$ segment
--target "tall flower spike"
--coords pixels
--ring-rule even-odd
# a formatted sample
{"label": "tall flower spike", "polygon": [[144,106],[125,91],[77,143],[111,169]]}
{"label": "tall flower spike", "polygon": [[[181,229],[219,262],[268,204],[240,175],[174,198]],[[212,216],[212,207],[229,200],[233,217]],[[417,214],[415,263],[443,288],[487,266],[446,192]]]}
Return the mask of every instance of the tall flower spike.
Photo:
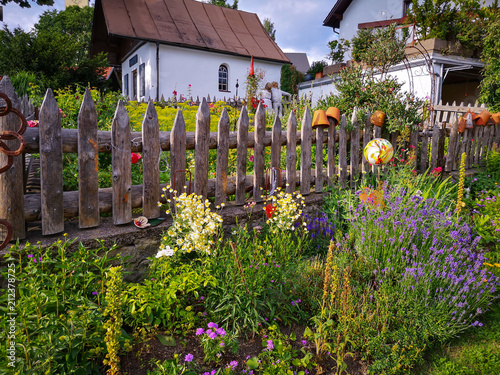
{"label": "tall flower spike", "polygon": [[461,210],[464,205],[463,201],[462,201],[464,189],[465,169],[466,153],[464,152],[461,157],[461,160],[459,172],[459,178],[458,193],[456,209],[457,217],[457,221],[459,218]]}

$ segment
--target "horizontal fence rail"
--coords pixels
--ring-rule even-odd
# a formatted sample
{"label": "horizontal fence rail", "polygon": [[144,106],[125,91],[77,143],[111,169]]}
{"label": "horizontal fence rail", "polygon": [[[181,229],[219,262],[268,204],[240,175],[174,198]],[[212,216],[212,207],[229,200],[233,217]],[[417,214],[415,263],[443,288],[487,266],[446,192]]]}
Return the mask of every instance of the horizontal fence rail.
{"label": "horizontal fence rail", "polygon": [[[63,232],[65,218],[78,217],[80,229],[100,226],[100,214],[111,213],[114,225],[122,225],[132,222],[132,209],[142,208],[143,215],[151,219],[160,216],[159,200],[164,203],[169,196],[161,197],[161,188],[171,185],[177,192],[182,192],[188,181],[186,154],[188,150],[194,150],[193,192],[204,197],[213,197],[217,206],[233,197],[233,205],[243,205],[249,199],[259,202],[264,200],[263,194],[281,186],[288,192],[300,191],[304,195],[323,192],[326,185],[332,185],[335,179],[344,186],[353,185],[362,172],[376,172],[379,167],[369,165],[362,155],[363,148],[370,140],[381,136],[382,129],[369,123],[369,113],[365,122],[358,121],[355,112],[349,129],[344,114],[337,127],[331,118],[329,126],[312,127],[312,117],[307,106],[299,125],[293,112],[283,121],[277,116],[272,124],[266,124],[265,109],[260,105],[255,113],[254,132],[249,132],[250,123],[246,107],[242,107],[235,132],[230,132],[229,117],[224,108],[219,119],[218,131],[210,133],[210,110],[204,98],[199,105],[196,120],[196,132],[187,133],[182,111],[178,111],[171,131],[159,131],[158,117],[153,103],[149,101],[142,125],[142,132],[131,132],[127,113],[123,102],[118,103],[110,131],[99,131],[97,114],[89,90],[85,92],[79,115],[77,129],[62,129],[58,106],[52,91],[48,90],[41,107],[38,128],[28,128],[24,134],[26,154],[38,153],[40,157],[40,193],[24,194],[22,173],[15,177],[18,181],[0,179],[0,190],[11,192],[0,203],[0,212],[14,224],[14,238],[25,239],[25,222],[41,221],[43,236]],[[440,166],[447,171],[457,170],[460,153],[467,152],[467,169],[481,163],[494,143],[500,142],[500,129],[498,125],[477,126],[458,133],[458,116],[471,108],[478,110],[485,107],[467,107],[435,105],[434,124],[426,121],[421,129],[414,129],[404,144],[415,149],[414,169],[422,171]],[[63,153],[78,153],[79,191],[63,191]],[[98,188],[99,152],[112,154],[112,188]],[[131,152],[142,152],[143,184],[131,186]],[[159,160],[162,151],[170,154],[170,181],[160,181]],[[216,150],[216,178],[209,179],[209,150]],[[247,175],[248,148],[253,148],[253,175]],[[2,90],[16,96],[6,76],[1,84],[11,88]],[[270,148],[270,162],[266,165],[265,148]],[[235,150],[236,160],[229,161],[230,150]],[[398,135],[392,133],[389,137],[394,146]],[[448,138],[448,152],[444,154],[445,138]],[[228,175],[230,168],[236,171],[233,176]],[[29,110],[29,104],[22,105]]]}

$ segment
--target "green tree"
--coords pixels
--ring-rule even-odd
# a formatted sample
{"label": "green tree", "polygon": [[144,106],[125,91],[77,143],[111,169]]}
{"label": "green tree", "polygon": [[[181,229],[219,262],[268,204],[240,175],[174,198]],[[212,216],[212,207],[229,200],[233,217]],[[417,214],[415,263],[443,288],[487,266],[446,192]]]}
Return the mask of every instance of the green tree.
{"label": "green tree", "polygon": [[[30,2],[26,0],[0,0],[0,5],[5,5],[9,3],[13,3],[17,4],[21,7],[26,8],[30,8],[31,6]],[[46,5],[50,6],[54,4],[54,0],[31,0],[31,2],[35,3],[38,5],[43,6],[41,5]]]}
{"label": "green tree", "polygon": [[274,23],[270,21],[272,20],[268,18],[265,18],[263,24],[264,28],[271,38],[275,41],[276,33],[276,31],[274,27]]}
{"label": "green tree", "polygon": [[0,33],[0,70],[1,74],[15,75],[18,71],[34,72],[41,82],[36,82],[41,86],[49,87],[56,89],[77,84],[83,85],[100,86],[102,82],[101,78],[107,65],[107,60],[104,54],[91,59],[89,53],[90,48],[91,28],[93,16],[93,8],[72,6],[63,11],[47,11],[43,13],[39,21],[29,33],[17,28],[12,31],[5,27]]}
{"label": "green tree", "polygon": [[489,111],[500,111],[500,16],[497,19],[489,24],[486,30],[486,34],[483,43],[483,50],[481,58],[485,65],[483,72],[484,77],[480,85],[480,90],[481,94],[480,99],[483,103],[488,103]]}
{"label": "green tree", "polygon": [[209,0],[208,3],[219,6],[228,8],[237,9],[238,9],[238,0],[234,0],[232,5],[231,5],[225,0]]}
{"label": "green tree", "polygon": [[298,94],[298,84],[304,81],[304,74],[298,71],[295,66],[288,64],[284,64],[281,69],[281,78],[280,85],[282,90],[295,95]]}

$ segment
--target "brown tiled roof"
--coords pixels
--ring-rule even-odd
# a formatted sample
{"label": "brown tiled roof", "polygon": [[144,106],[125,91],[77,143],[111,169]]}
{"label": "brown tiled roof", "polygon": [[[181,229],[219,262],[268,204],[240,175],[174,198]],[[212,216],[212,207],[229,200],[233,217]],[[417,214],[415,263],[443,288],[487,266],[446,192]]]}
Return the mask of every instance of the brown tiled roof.
{"label": "brown tiled roof", "polygon": [[101,3],[108,36],[154,41],[167,44],[191,47],[220,52],[241,55],[282,62],[289,62],[288,58],[266,32],[256,14],[222,7],[191,0],[97,0],[96,9],[100,9],[97,3]]}

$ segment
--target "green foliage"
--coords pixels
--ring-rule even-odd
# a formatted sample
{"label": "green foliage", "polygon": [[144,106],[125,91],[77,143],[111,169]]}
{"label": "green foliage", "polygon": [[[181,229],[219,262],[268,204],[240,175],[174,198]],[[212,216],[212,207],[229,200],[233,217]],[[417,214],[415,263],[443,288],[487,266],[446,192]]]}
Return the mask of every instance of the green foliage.
{"label": "green foliage", "polygon": [[122,266],[111,267],[106,276],[106,291],[105,298],[106,306],[103,314],[107,317],[107,321],[104,323],[105,335],[105,340],[107,349],[106,358],[103,362],[105,365],[109,366],[107,373],[109,375],[117,375],[120,371],[120,360],[119,355],[120,345],[119,340],[121,336],[121,332],[123,320],[122,315],[123,297]]}
{"label": "green foliage", "polygon": [[152,371],[148,370],[147,374],[150,375],[195,375],[199,374],[195,371],[195,367],[192,362],[188,362],[180,363],[180,358],[179,354],[175,354],[173,359],[168,359],[163,361],[157,360],[158,361],[150,360],[157,367]]}
{"label": "green foliage", "polygon": [[203,347],[204,357],[204,362],[211,363],[220,364],[223,354],[232,352],[235,356],[238,352],[239,344],[234,335],[227,333],[223,328],[219,328],[217,324],[210,322],[207,329],[198,328],[195,335],[199,336],[201,346]]}
{"label": "green foliage", "polygon": [[345,54],[349,49],[350,48],[350,44],[349,40],[339,39],[341,40],[336,40],[330,41],[328,44],[329,49],[330,47],[330,51],[326,57],[332,61],[332,63],[341,63],[345,61]]}
{"label": "green foliage", "polygon": [[227,2],[227,0],[209,0],[208,3],[219,6],[234,9],[238,9],[238,0],[234,0],[232,5]]}
{"label": "green foliage", "polygon": [[106,56],[101,54],[91,59],[89,55],[93,12],[93,8],[73,6],[63,11],[47,11],[43,13],[38,22],[30,32],[25,32],[20,27],[11,31],[6,26],[0,33],[0,70],[4,74],[13,76],[19,71],[33,72],[41,82],[41,86],[56,89],[76,84],[96,86],[103,86],[102,77],[105,68],[108,64]]}
{"label": "green foliage", "polygon": [[329,64],[325,61],[322,60],[318,61],[314,61],[307,72],[307,74],[310,74],[314,75],[317,73],[323,72],[324,67],[325,67]]}
{"label": "green foliage", "polygon": [[483,71],[484,77],[480,85],[480,90],[481,94],[480,99],[482,102],[487,103],[491,111],[500,111],[500,18],[497,18],[496,20],[487,25],[483,42],[484,47],[481,56],[481,60],[486,64]]}
{"label": "green foliage", "polygon": [[32,72],[23,71],[19,71],[10,77],[10,79],[15,90],[19,97],[21,97],[28,94],[30,88],[30,84],[35,84],[38,80],[36,74]]}
{"label": "green foliage", "polygon": [[390,67],[403,61],[405,57],[405,41],[396,32],[396,24],[394,23],[388,27],[373,29],[360,29],[355,37],[351,41],[353,47],[352,56],[354,61],[362,63],[371,70],[371,74],[378,73],[382,73],[382,78],[388,71]]}
{"label": "green foliage", "polygon": [[[0,0],[0,4],[5,5],[12,2],[13,3],[17,4],[22,8],[31,8],[31,6],[30,1],[26,0]],[[46,5],[50,6],[54,4],[54,0],[31,0],[31,2],[35,3],[38,5],[43,6],[41,5]]]}
{"label": "green foliage", "polygon": [[298,84],[304,81],[304,74],[298,71],[293,65],[286,64],[281,67],[281,79],[280,83],[281,85],[281,89],[286,92],[296,95],[298,94]]}
{"label": "green foliage", "polygon": [[272,20],[268,18],[265,18],[263,24],[263,26],[266,31],[269,35],[273,41],[275,41],[276,35],[276,31],[274,27],[274,23],[270,21]]}
{"label": "green foliage", "polygon": [[273,324],[268,327],[264,332],[264,338],[262,342],[263,350],[257,357],[253,357],[247,360],[246,365],[247,372],[253,371],[264,374],[273,375],[290,375],[295,374],[304,375],[314,368],[317,364],[313,361],[312,354],[303,347],[299,350],[292,347],[291,343],[296,339],[294,333],[289,337],[281,333],[277,325]]}
{"label": "green foliage", "polygon": [[205,287],[214,284],[214,278],[203,265],[196,262],[174,261],[165,257],[150,259],[150,268],[147,276],[141,284],[130,284],[126,286],[124,301],[124,322],[132,327],[144,327],[151,330],[154,326],[181,334],[184,330],[192,329],[200,318],[201,314],[198,308],[201,304],[200,297],[200,291]]}
{"label": "green foliage", "polygon": [[[99,374],[106,347],[104,340],[104,320],[102,313],[105,287],[104,286],[105,273],[109,270],[110,262],[117,259],[108,258],[106,249],[102,247],[92,250],[87,249],[80,245],[76,251],[69,252],[69,248],[73,241],[59,241],[44,249],[37,245],[26,244],[22,250],[17,243],[3,259],[9,264],[15,264],[15,272],[17,295],[15,306],[17,328],[16,335],[16,369],[19,373],[54,374]],[[7,309],[7,293],[0,294],[1,308],[5,315]],[[7,325],[6,318],[0,322],[2,331],[6,331]],[[5,367],[6,355],[0,359],[0,367]]]}
{"label": "green foliage", "polygon": [[350,123],[354,108],[357,108],[357,116],[359,120],[364,121],[368,110],[372,113],[377,110],[385,112],[386,116],[386,121],[384,127],[390,133],[396,131],[403,131],[407,128],[413,129],[421,123],[423,119],[422,109],[423,101],[411,94],[401,90],[402,84],[398,82],[396,78],[388,76],[380,80],[369,74],[364,74],[363,69],[360,65],[352,65],[342,69],[339,74],[340,78],[335,85],[340,94],[336,95],[330,95],[318,101],[317,107],[325,109],[331,106],[339,108],[341,113],[345,113]]}

